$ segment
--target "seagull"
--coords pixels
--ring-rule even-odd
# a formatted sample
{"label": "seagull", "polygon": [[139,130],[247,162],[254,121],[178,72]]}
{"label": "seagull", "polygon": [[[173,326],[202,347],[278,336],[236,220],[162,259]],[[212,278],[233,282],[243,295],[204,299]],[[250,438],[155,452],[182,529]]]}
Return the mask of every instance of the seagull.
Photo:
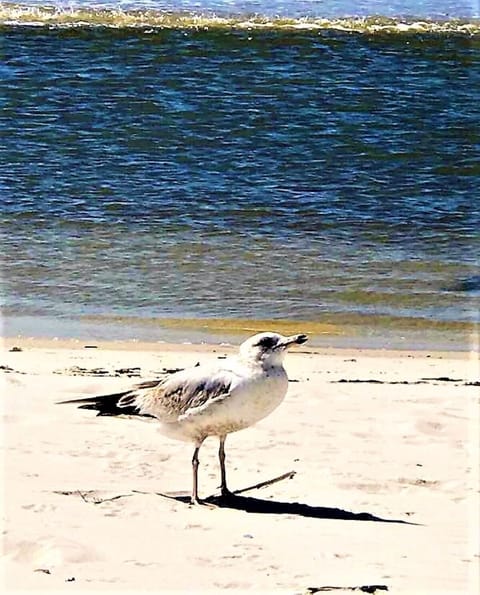
{"label": "seagull", "polygon": [[199,365],[176,372],[163,379],[143,382],[123,392],[60,402],[78,404],[79,408],[96,410],[100,416],[119,415],[153,417],[160,421],[160,432],[168,437],[194,443],[194,451],[192,460],[193,482],[191,504],[203,504],[198,495],[199,450],[205,439],[211,435],[219,438],[219,459],[221,475],[221,497],[232,495],[227,486],[225,463],[225,442],[227,434],[247,428],[264,418],[280,405],[287,393],[288,378],[282,362],[289,346],[306,343],[307,339],[305,334],[286,336],[272,332],[264,332],[252,336],[240,345],[238,355],[226,359],[218,366]]}

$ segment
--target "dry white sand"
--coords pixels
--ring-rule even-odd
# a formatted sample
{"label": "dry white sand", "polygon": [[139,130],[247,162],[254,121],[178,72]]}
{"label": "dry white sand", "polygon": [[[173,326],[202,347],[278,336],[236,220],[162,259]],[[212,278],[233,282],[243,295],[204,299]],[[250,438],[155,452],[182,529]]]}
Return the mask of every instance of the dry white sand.
{"label": "dry white sand", "polygon": [[[478,387],[465,384],[479,379],[476,360],[470,354],[305,349],[287,356],[286,367],[292,380],[286,400],[272,415],[254,427],[229,436],[227,440],[227,467],[231,489],[240,489],[294,469],[295,478],[246,493],[235,508],[208,509],[161,497],[156,491],[190,491],[192,446],[160,436],[154,422],[100,417],[71,405],[55,405],[56,401],[122,389],[139,380],[125,376],[95,376],[92,370],[98,367],[113,375],[118,369],[139,367],[142,379],[155,377],[166,368],[177,368],[225,356],[227,348],[103,343],[95,349],[84,348],[84,343],[7,340],[1,359],[4,466],[3,581],[6,592],[28,589],[68,592],[125,591],[174,591],[201,592],[217,590],[305,593],[308,588],[385,585],[391,593],[477,593],[479,585],[478,494]],[[200,494],[205,497],[218,491],[217,441],[209,438],[200,452]],[[74,366],[85,369],[74,376]],[[23,351],[9,351],[16,344]]]}

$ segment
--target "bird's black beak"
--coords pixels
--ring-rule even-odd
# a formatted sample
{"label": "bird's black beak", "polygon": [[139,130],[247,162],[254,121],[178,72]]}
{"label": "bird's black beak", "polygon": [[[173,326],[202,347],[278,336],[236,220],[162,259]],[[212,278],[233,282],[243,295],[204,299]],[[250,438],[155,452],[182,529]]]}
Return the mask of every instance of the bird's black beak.
{"label": "bird's black beak", "polygon": [[287,337],[282,341],[280,345],[285,348],[289,347],[291,345],[297,344],[301,344],[305,343],[308,339],[308,336],[304,334],[297,334],[299,335],[295,335]]}

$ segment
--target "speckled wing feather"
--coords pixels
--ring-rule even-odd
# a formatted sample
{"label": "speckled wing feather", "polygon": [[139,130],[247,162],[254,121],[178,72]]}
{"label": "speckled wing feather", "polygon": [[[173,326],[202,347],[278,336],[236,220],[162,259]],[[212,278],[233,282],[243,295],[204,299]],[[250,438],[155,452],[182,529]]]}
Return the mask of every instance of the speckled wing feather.
{"label": "speckled wing feather", "polygon": [[214,371],[198,367],[180,371],[159,382],[150,382],[143,383],[122,397],[118,403],[119,408],[135,406],[141,414],[153,415],[165,422],[174,422],[185,416],[193,415],[197,411],[204,410],[209,403],[217,402],[229,395],[231,388],[238,383],[240,377],[230,370],[220,370]]}

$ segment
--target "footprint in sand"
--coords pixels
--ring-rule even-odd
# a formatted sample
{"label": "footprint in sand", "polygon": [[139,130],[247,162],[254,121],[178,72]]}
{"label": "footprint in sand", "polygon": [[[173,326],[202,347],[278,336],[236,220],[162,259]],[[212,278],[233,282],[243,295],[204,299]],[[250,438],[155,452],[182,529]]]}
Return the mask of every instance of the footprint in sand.
{"label": "footprint in sand", "polygon": [[11,560],[25,564],[29,566],[33,569],[49,573],[62,566],[69,563],[85,563],[100,560],[100,556],[91,546],[87,546],[75,541],[57,537],[47,536],[33,541],[21,541],[10,544],[6,543],[6,554]]}

